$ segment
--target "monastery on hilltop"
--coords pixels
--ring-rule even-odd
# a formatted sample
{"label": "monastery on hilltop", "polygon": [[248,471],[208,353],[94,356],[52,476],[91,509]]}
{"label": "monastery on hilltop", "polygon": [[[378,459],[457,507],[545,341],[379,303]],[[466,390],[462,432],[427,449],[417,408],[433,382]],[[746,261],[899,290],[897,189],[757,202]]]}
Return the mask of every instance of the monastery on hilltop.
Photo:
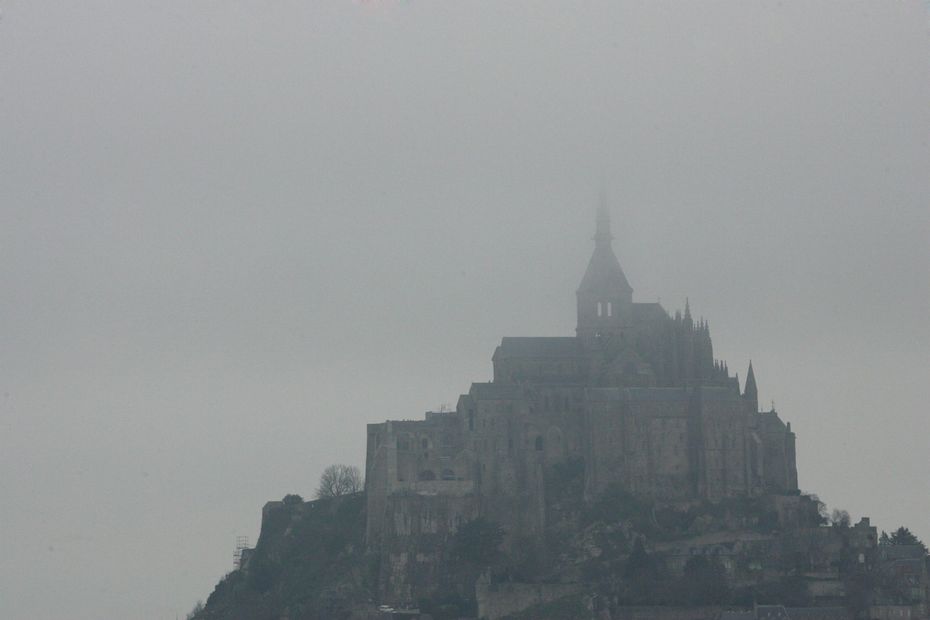
{"label": "monastery on hilltop", "polygon": [[390,421],[368,425],[366,475],[368,545],[390,555],[392,539],[453,531],[459,523],[481,516],[501,524],[507,532],[540,532],[545,525],[543,470],[548,466],[571,461],[584,463],[584,493],[589,499],[612,484],[653,500],[679,502],[797,492],[795,436],[774,410],[759,411],[756,382],[751,363],[743,390],[724,362],[715,359],[708,324],[694,321],[688,307],[671,317],[660,304],[633,301],[633,290],[613,250],[608,212],[598,210],[593,253],[577,291],[577,324],[575,336],[543,337],[504,337],[493,355],[493,382],[472,384],[453,412],[428,412],[422,421]]}
{"label": "monastery on hilltop", "polygon": [[267,618],[379,620],[389,618],[512,620],[522,619],[785,620],[913,620],[930,618],[930,559],[923,544],[904,527],[882,538],[866,516],[853,526],[847,513],[837,510],[828,518],[823,502],[798,490],[794,434],[774,410],[759,412],[756,379],[750,363],[744,387],[714,355],[708,324],[692,319],[689,307],[671,317],[658,303],[638,303],[613,249],[608,214],[598,212],[593,254],[577,291],[577,333],[567,337],[504,337],[493,355],[493,381],[473,384],[453,411],[428,412],[423,420],[368,424],[365,491],[304,502],[297,494],[264,504],[259,544],[240,553],[238,568],[217,585],[199,619],[248,620]]}

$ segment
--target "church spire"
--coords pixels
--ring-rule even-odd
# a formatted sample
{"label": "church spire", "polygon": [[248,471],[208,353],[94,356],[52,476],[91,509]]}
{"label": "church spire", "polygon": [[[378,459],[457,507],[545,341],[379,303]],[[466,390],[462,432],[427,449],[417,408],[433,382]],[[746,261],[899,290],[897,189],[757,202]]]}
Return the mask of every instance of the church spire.
{"label": "church spire", "polygon": [[753,408],[753,412],[758,411],[758,392],[752,364],[751,360],[750,360],[743,397],[751,403]]}
{"label": "church spire", "polygon": [[577,292],[578,312],[577,334],[587,340],[611,336],[621,337],[621,330],[631,322],[632,308],[632,289],[613,250],[610,218],[605,199],[602,194],[596,217],[596,226],[594,238],[595,248]]}
{"label": "church spire", "polygon": [[605,245],[610,248],[613,237],[611,233],[610,215],[606,204],[606,200],[602,193],[601,202],[597,210],[596,223],[596,231],[593,239],[597,248]]}

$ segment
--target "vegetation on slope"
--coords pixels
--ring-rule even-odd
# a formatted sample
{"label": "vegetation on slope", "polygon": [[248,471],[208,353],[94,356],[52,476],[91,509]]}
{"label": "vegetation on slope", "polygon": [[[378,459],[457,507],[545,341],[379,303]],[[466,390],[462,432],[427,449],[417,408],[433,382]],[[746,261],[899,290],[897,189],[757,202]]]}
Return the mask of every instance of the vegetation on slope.
{"label": "vegetation on slope", "polygon": [[371,600],[376,568],[364,551],[365,499],[362,493],[304,503],[297,496],[289,496],[286,501],[270,505],[264,518],[258,543],[242,570],[231,572],[216,587],[196,619],[259,620],[287,617],[293,620],[336,620],[350,617],[353,607]]}
{"label": "vegetation on slope", "polygon": [[[724,606],[747,607],[757,604],[811,605],[805,573],[812,570],[814,554],[828,558],[847,587],[849,607],[862,610],[876,600],[907,601],[906,593],[896,592],[899,584],[888,576],[864,570],[862,560],[849,543],[854,532],[847,515],[836,515],[828,526],[823,505],[814,497],[801,497],[796,525],[781,527],[773,503],[765,498],[732,498],[717,502],[657,503],[612,486],[593,501],[584,500],[584,463],[572,460],[545,470],[546,528],[542,535],[511,532],[508,540],[499,525],[482,517],[466,523],[449,539],[436,541],[441,547],[442,565],[432,576],[435,595],[414,602],[438,620],[475,616],[474,582],[487,569],[495,581],[584,583],[584,593],[534,607],[513,618],[583,618],[600,609],[622,606],[656,605],[682,607]],[[294,495],[267,507],[258,544],[241,570],[228,574],[211,595],[205,608],[194,615],[198,620],[347,619],[376,602],[379,573],[378,557],[365,552],[365,497],[360,493],[306,503]],[[751,552],[732,547],[721,556],[695,551],[710,537],[726,547],[735,537],[761,544]],[[882,545],[924,546],[905,527],[882,537]],[[742,577],[734,582],[727,577],[735,571]],[[829,549],[824,541],[841,547]],[[767,554],[763,572],[762,551]]]}

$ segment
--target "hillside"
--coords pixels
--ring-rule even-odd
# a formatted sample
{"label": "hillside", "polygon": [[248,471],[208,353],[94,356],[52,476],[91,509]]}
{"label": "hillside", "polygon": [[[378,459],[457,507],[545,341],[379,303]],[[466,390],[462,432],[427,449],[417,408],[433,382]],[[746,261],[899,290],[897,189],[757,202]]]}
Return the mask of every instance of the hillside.
{"label": "hillside", "polygon": [[[452,535],[434,542],[442,570],[427,577],[437,581],[439,594],[408,603],[435,620],[472,617],[537,619],[615,617],[626,609],[645,606],[662,610],[703,609],[714,615],[724,607],[747,608],[760,604],[839,609],[851,617],[878,603],[919,606],[928,593],[918,588],[902,589],[887,568],[907,555],[923,568],[921,587],[926,589],[926,556],[907,545],[878,545],[875,528],[865,520],[853,526],[843,519],[828,525],[821,503],[809,496],[776,496],[674,505],[654,503],[612,487],[592,502],[582,500],[583,464],[571,461],[546,471],[547,527],[542,536],[522,536],[517,532],[502,532],[496,524],[480,518],[464,524]],[[296,495],[265,506],[259,543],[245,555],[242,568],[227,575],[216,587],[196,619],[257,620],[365,619],[390,616],[377,612],[381,590],[379,556],[365,550],[365,496],[361,494],[303,503]]]}

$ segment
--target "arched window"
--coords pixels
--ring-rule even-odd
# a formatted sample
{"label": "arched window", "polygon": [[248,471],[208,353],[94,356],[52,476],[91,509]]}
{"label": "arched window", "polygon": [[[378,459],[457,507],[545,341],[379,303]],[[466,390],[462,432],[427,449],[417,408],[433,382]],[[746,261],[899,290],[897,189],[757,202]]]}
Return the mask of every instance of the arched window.
{"label": "arched window", "polygon": [[603,311],[602,302],[597,302],[597,316],[600,317],[603,315]]}
{"label": "arched window", "polygon": [[607,302],[606,307],[607,305],[607,315],[608,317],[612,316],[612,302]]}
{"label": "arched window", "polygon": [[434,472],[430,470],[424,470],[419,473],[419,479],[422,481],[431,481],[436,479],[436,476]]}
{"label": "arched window", "polygon": [[537,436],[535,440],[535,447],[536,451],[542,451],[544,448],[544,441],[542,436]]}

